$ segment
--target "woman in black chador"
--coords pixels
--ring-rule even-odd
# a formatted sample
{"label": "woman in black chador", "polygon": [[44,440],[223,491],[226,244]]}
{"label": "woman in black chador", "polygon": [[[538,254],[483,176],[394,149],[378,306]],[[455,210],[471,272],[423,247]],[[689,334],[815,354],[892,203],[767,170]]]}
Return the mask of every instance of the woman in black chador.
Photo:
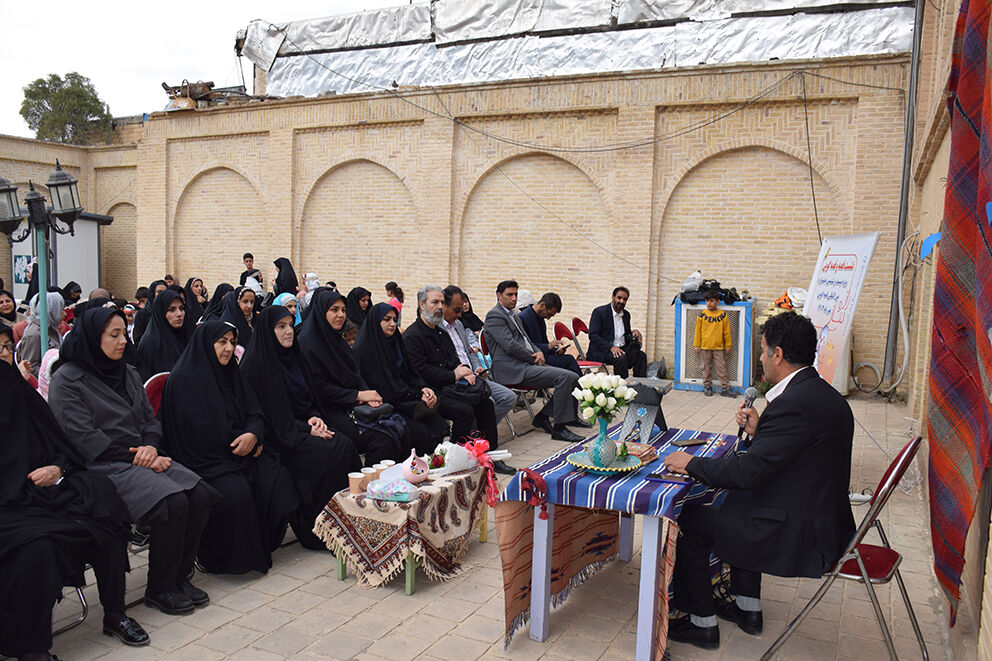
{"label": "woman in black chador", "polygon": [[301,506],[289,519],[299,543],[309,549],[324,549],[325,545],[312,532],[315,519],[334,493],[348,487],[347,473],[362,469],[361,458],[352,440],[343,433],[329,428],[319,414],[311,386],[312,379],[295,341],[294,325],[295,317],[286,307],[275,305],[262,310],[250,347],[240,368],[254,389],[266,421],[265,437],[267,449],[277,452],[281,463],[293,476]]}
{"label": "woman in black chador", "polygon": [[238,574],[254,570],[265,573],[271,566],[271,555],[284,536],[289,517],[299,506],[291,476],[263,446],[265,423],[255,396],[243,377],[233,356],[237,340],[236,329],[229,323],[213,320],[199,325],[186,349],[171,372],[164,389],[160,414],[163,424],[166,444],[175,458],[194,470],[223,496],[212,509],[197,552],[197,560],[208,572]]}
{"label": "woman in black chador", "polygon": [[141,360],[139,372],[144,381],[158,373],[170,371],[180,356],[195,328],[186,323],[186,307],[182,296],[170,288],[157,295],[152,305],[151,319],[138,347]]}
{"label": "woman in black chador", "polygon": [[361,404],[377,409],[383,402],[381,394],[368,387],[360,375],[351,348],[341,334],[346,320],[346,299],[340,292],[320,288],[314,295],[299,334],[299,348],[311,374],[316,405],[328,427],[348,436],[365,456],[365,465],[370,466],[384,459],[405,460],[401,447],[410,447],[403,441],[406,431],[401,424],[391,432],[368,425],[361,428],[349,417],[356,406]]}
{"label": "woman in black chador", "polygon": [[113,485],[105,476],[83,470],[84,460],[69,441],[41,396],[24,381],[17,369],[0,360],[0,427],[3,431],[3,441],[0,445],[0,654],[31,660],[47,660],[52,643],[52,610],[65,585],[82,586],[85,563],[93,564],[104,614],[103,632],[133,646],[147,645],[150,639],[140,625],[125,614],[125,575],[127,560],[124,536],[129,516]]}

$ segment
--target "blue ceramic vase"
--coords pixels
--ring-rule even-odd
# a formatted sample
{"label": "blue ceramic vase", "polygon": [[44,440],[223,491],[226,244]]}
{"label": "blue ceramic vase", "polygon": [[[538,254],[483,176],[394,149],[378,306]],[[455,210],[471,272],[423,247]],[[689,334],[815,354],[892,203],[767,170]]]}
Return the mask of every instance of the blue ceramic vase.
{"label": "blue ceramic vase", "polygon": [[597,440],[589,447],[589,455],[594,465],[601,467],[610,467],[616,459],[618,450],[615,442],[608,438],[607,433],[608,422],[604,417],[597,418],[599,425],[599,434]]}

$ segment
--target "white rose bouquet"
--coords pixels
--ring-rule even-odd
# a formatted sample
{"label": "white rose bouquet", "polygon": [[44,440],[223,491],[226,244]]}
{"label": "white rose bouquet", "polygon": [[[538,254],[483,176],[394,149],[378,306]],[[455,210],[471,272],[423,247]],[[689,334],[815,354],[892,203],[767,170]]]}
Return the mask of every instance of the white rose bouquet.
{"label": "white rose bouquet", "polygon": [[591,373],[581,377],[578,382],[579,386],[572,393],[579,403],[579,413],[582,418],[588,421],[598,418],[602,418],[608,422],[613,420],[620,408],[627,405],[636,395],[636,391],[626,385],[624,379],[616,375],[609,375],[601,373]]}

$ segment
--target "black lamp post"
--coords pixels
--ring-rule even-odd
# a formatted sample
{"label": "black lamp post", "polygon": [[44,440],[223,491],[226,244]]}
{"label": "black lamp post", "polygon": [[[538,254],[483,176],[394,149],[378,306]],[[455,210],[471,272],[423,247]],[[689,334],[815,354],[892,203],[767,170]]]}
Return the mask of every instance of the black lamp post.
{"label": "black lamp post", "polygon": [[[8,179],[0,177],[0,231],[8,235],[10,245],[26,240],[33,228],[35,234],[39,281],[39,300],[38,313],[40,318],[41,350],[40,362],[48,345],[48,313],[47,309],[48,277],[48,246],[50,230],[60,234],[74,234],[74,223],[83,210],[79,200],[77,186],[78,180],[63,169],[57,159],[56,168],[46,184],[50,192],[52,203],[51,211],[46,206],[44,195],[34,189],[33,183],[29,182],[30,191],[25,197],[28,225],[17,236],[13,236],[25,218],[17,201],[16,188]],[[62,228],[57,225],[60,219],[68,227]]]}

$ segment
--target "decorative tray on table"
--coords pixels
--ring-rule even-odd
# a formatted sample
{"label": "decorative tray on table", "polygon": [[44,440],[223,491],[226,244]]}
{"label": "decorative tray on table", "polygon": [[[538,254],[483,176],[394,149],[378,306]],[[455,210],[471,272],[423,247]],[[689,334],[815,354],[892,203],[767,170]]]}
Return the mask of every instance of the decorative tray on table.
{"label": "decorative tray on table", "polygon": [[639,469],[644,464],[640,458],[629,454],[624,457],[616,459],[610,466],[604,467],[595,465],[588,451],[570,453],[566,458],[567,463],[583,471],[600,475],[612,475],[629,472]]}

